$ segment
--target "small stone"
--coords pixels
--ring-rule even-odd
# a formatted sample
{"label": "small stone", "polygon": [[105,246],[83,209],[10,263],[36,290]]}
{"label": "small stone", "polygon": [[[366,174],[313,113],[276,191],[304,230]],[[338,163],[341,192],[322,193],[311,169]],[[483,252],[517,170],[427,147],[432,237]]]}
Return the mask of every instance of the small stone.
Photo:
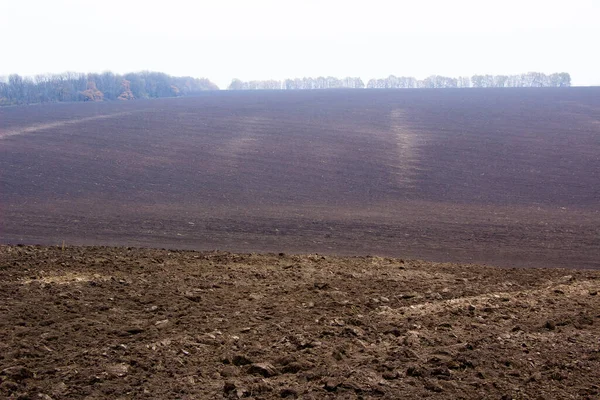
{"label": "small stone", "polygon": [[476,307],[474,305],[470,304],[468,306],[468,310],[471,311],[475,311],[476,309]]}
{"label": "small stone", "polygon": [[589,294],[592,296],[596,296],[598,293],[598,291],[596,290],[589,290]]}
{"label": "small stone", "polygon": [[554,330],[556,327],[555,321],[549,320],[545,323],[544,327],[549,330]]}

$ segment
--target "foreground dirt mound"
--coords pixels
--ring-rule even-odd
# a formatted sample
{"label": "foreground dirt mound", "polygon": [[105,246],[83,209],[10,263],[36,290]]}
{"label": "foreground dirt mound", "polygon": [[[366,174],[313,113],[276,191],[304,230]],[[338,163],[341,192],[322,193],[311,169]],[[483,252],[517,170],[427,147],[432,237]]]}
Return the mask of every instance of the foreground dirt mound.
{"label": "foreground dirt mound", "polygon": [[442,264],[374,257],[344,258],[274,254],[264,255],[90,247],[50,248],[1,246],[0,251],[0,397],[25,399],[174,398],[423,398],[598,398],[600,394],[600,271],[546,269],[504,269],[472,265]]}

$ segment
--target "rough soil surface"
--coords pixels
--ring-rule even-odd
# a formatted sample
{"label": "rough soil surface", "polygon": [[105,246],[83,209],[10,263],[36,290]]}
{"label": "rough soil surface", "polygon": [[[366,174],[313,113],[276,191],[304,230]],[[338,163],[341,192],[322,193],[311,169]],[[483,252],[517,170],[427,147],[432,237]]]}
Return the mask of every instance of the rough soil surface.
{"label": "rough soil surface", "polygon": [[372,257],[339,258],[319,255],[243,254],[95,247],[50,247],[0,246],[0,398],[40,399],[217,398],[408,398],[507,399],[596,398],[600,397],[600,272],[591,270],[534,269],[509,269]]}

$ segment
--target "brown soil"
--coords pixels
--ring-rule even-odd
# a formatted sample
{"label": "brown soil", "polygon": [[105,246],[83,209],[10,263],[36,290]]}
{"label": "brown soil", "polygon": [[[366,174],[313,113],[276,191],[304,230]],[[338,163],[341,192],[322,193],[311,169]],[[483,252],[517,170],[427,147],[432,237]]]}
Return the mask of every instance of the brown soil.
{"label": "brown soil", "polygon": [[25,399],[230,398],[426,398],[501,399],[598,398],[600,394],[600,272],[591,270],[533,269],[505,269],[474,265],[444,264],[375,257],[339,258],[319,255],[243,254],[95,247],[48,247],[0,246],[0,397]]}

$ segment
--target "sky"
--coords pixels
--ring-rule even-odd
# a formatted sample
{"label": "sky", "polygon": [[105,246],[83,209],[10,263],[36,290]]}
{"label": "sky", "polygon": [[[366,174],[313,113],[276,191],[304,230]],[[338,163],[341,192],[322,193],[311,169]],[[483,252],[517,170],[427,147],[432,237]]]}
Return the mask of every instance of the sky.
{"label": "sky", "polygon": [[412,76],[421,79],[433,74],[456,77],[477,74],[515,74],[533,71],[548,73],[569,71],[574,85],[600,85],[600,0],[545,1],[531,0],[418,0],[413,1],[291,0],[218,0],[206,1],[162,0],[0,0],[0,77],[15,73],[27,76],[46,73],[111,71],[121,73],[151,70],[178,76],[206,77],[224,89],[235,78],[246,80],[282,79],[310,76],[360,77],[365,80],[390,76]]}

